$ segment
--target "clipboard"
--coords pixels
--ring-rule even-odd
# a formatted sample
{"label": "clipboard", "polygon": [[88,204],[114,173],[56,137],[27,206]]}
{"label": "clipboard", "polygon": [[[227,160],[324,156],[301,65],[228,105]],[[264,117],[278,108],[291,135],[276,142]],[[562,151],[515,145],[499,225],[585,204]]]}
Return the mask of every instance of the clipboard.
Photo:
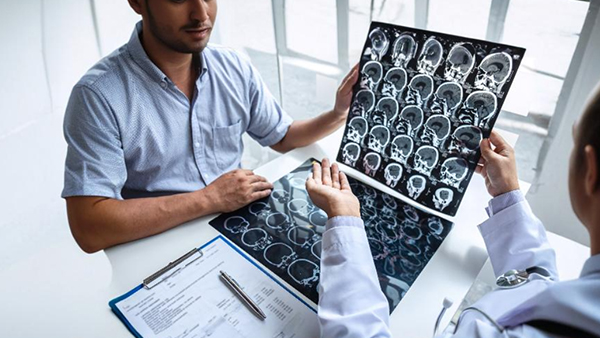
{"label": "clipboard", "polygon": [[[204,249],[212,245],[221,244],[228,249],[234,249],[230,252],[238,257],[241,257],[244,264],[250,263],[253,270],[267,277],[270,284],[275,288],[281,288],[285,293],[290,295],[293,300],[304,307],[316,319],[316,310],[274,277],[228,240],[221,235],[217,236],[200,247],[192,249],[183,255],[144,279],[140,284],[128,292],[111,300],[109,304],[112,311],[135,337],[143,338],[143,336],[135,326],[130,321],[125,313],[119,308],[118,304],[134,296],[141,291],[147,291],[160,292],[156,286],[169,282],[171,279],[176,280],[180,274],[185,271],[189,273],[198,268],[198,260],[205,257]],[[222,287],[225,292],[232,293],[223,283]],[[247,316],[256,319],[249,311]],[[207,255],[205,259],[211,259]]]}

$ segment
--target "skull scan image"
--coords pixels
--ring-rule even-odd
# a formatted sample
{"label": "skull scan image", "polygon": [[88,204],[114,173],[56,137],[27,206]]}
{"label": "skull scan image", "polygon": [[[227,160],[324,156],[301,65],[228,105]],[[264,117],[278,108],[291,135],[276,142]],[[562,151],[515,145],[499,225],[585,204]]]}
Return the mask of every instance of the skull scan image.
{"label": "skull scan image", "polygon": [[417,68],[419,72],[430,75],[434,74],[441,63],[443,58],[443,48],[439,41],[438,41],[433,37],[429,37],[426,41],[423,46],[423,48],[419,57],[418,62]]}
{"label": "skull scan image", "polygon": [[379,101],[375,110],[372,118],[374,123],[386,126],[389,126],[393,120],[397,117],[398,113],[398,104],[396,100],[392,98],[388,97],[382,97]]}
{"label": "skull scan image", "polygon": [[438,150],[434,147],[425,145],[420,147],[416,152],[414,158],[414,170],[427,176],[430,176],[431,172],[438,162],[439,154]]}
{"label": "skull scan image", "polygon": [[396,67],[406,68],[408,63],[415,57],[417,49],[417,44],[412,36],[408,34],[401,34],[393,43],[392,57],[392,61]]}
{"label": "skull scan image", "polygon": [[278,232],[286,232],[289,228],[293,226],[293,222],[290,220],[289,216],[283,213],[279,212],[275,212],[267,216],[266,221],[266,226]]}
{"label": "skull scan image", "polygon": [[468,124],[482,128],[484,128],[486,123],[492,118],[497,108],[497,99],[495,95],[487,91],[475,91],[468,96],[464,103],[462,108],[458,113],[457,119],[462,123]]}
{"label": "skull scan image", "polygon": [[408,157],[412,154],[414,146],[414,142],[412,138],[406,135],[400,135],[395,137],[391,143],[390,152],[390,158],[399,162],[405,165],[407,164]]}
{"label": "skull scan image", "polygon": [[451,49],[446,60],[444,76],[446,80],[460,82],[458,83],[463,83],[474,67],[475,61],[474,54],[475,56],[475,50],[471,44],[457,43]]}
{"label": "skull scan image", "polygon": [[361,149],[359,145],[355,143],[350,142],[345,145],[342,151],[342,159],[343,163],[349,166],[354,167],[360,155]]}
{"label": "skull scan image", "polygon": [[361,116],[366,119],[370,114],[374,107],[375,103],[375,96],[373,92],[366,89],[364,89],[357,92],[354,102],[352,103],[351,112],[352,116]]}
{"label": "skull scan image", "polygon": [[272,237],[264,230],[260,228],[252,228],[245,231],[242,235],[241,239],[243,244],[248,247],[255,251],[264,250],[268,245],[272,243]]}
{"label": "skull scan image", "polygon": [[398,67],[394,67],[389,69],[385,76],[383,80],[382,95],[398,99],[407,84],[407,74],[405,70]]}
{"label": "skull scan image", "polygon": [[452,201],[454,193],[451,189],[447,188],[440,188],[435,191],[433,198],[434,205],[437,210],[441,211],[449,205]]}
{"label": "skull scan image", "polygon": [[363,160],[363,165],[365,174],[370,175],[368,176],[374,177],[381,164],[381,157],[379,154],[375,153],[370,153],[366,154]]}
{"label": "skull scan image", "polygon": [[390,253],[390,251],[387,245],[383,243],[380,239],[372,238],[374,237],[369,237],[368,240],[369,244],[372,254],[373,259],[376,261],[385,259]]}
{"label": "skull scan image", "polygon": [[488,55],[483,59],[478,68],[478,72],[474,84],[476,88],[488,90],[498,95],[502,90],[503,85],[506,83],[512,71],[512,57],[506,53],[502,52]]}
{"label": "skull scan image", "polygon": [[305,199],[294,199],[287,203],[288,208],[292,214],[307,217],[314,208],[315,207],[311,204]]}
{"label": "skull scan image", "polygon": [[255,202],[251,204],[250,204],[248,208],[249,213],[257,217],[258,218],[262,218],[262,219],[266,218],[271,211],[271,208],[269,204],[264,202]]}
{"label": "skull scan image", "polygon": [[315,228],[318,233],[322,233],[325,231],[326,225],[328,218],[327,214],[322,210],[320,209],[316,209],[316,210],[312,212],[309,216],[309,223]]}
{"label": "skull scan image", "polygon": [[367,133],[368,128],[368,124],[365,118],[361,117],[353,117],[348,124],[347,136],[348,140],[360,144],[362,143],[364,137]]}
{"label": "skull scan image", "polygon": [[[439,237],[440,237],[444,229],[444,227],[440,219],[440,218],[432,216],[423,221],[426,221],[427,227],[431,233]],[[447,189],[445,188],[440,188],[443,189]]]}
{"label": "skull scan image", "polygon": [[319,235],[315,233],[315,231],[309,228],[305,227],[296,226],[289,229],[287,233],[287,237],[289,241],[295,245],[305,249],[311,247],[316,241],[320,239]]}
{"label": "skull scan image", "polygon": [[439,147],[445,139],[449,136],[450,132],[450,128],[451,124],[449,119],[443,115],[432,115],[427,121],[424,126],[421,136],[421,141],[424,143]]}
{"label": "skull scan image", "polygon": [[263,257],[265,261],[279,269],[286,269],[290,264],[290,263],[298,258],[298,255],[293,250],[290,246],[284,243],[273,243],[266,247],[263,253]]}
{"label": "skull scan image", "polygon": [[407,184],[407,190],[409,194],[410,198],[417,199],[424,190],[426,186],[426,178],[420,175],[413,175],[408,179]]}
{"label": "skull scan image", "polygon": [[284,204],[289,200],[289,192],[286,191],[282,189],[273,189],[271,195],[271,197],[279,202],[279,203]]}
{"label": "skull scan image", "polygon": [[439,114],[443,114],[444,116],[451,117],[460,105],[462,101],[463,97],[463,90],[461,86],[455,82],[445,82],[439,86],[435,93],[432,100],[431,109],[432,113]]}
{"label": "skull scan image", "polygon": [[458,157],[453,157],[445,160],[442,164],[440,172],[441,182],[455,188],[459,188],[460,184],[466,177],[468,173],[468,162],[462,158]]}
{"label": "skull scan image", "polygon": [[424,121],[424,115],[422,109],[417,106],[413,105],[409,105],[404,108],[401,113],[396,124],[396,130],[400,133],[405,134],[409,136],[414,138],[416,133],[422,125]]}
{"label": "skull scan image", "polygon": [[368,89],[372,91],[375,91],[383,76],[383,67],[379,62],[375,61],[369,61],[363,66],[360,86],[363,88]]}
{"label": "skull scan image", "polygon": [[479,145],[483,137],[481,130],[478,127],[465,125],[458,127],[450,138],[450,142],[447,148],[448,152],[456,152],[467,156],[471,156],[479,149]]}
{"label": "skull scan image", "polygon": [[389,209],[396,210],[398,207],[398,205],[395,199],[391,196],[387,194],[382,194],[382,199],[386,207],[391,208]]}
{"label": "skull scan image", "polygon": [[[403,211],[407,219],[411,221],[413,223],[415,223],[419,221],[419,216],[415,208],[407,204],[403,206]],[[415,175],[418,176],[420,175]]]}
{"label": "skull scan image", "polygon": [[298,284],[307,287],[311,287],[318,282],[320,270],[318,265],[306,259],[301,258],[294,261],[288,266],[287,271],[292,280]]}
{"label": "skull scan image", "polygon": [[383,126],[374,126],[369,133],[368,148],[376,152],[381,153],[383,152],[389,142],[390,138],[390,133],[387,127]]}
{"label": "skull scan image", "polygon": [[386,54],[389,47],[389,40],[387,36],[383,30],[378,27],[369,33],[369,39],[371,43],[371,59],[375,61],[381,61],[382,57]]}
{"label": "skull scan image", "polygon": [[384,171],[384,177],[386,181],[385,183],[392,188],[394,188],[395,187],[402,176],[403,170],[402,166],[396,163],[392,163],[388,165],[387,166]]}
{"label": "skull scan image", "polygon": [[234,234],[237,234],[246,231],[250,225],[250,223],[244,218],[240,216],[231,216],[225,220],[224,225],[225,229]]}
{"label": "skull scan image", "polygon": [[411,105],[417,105],[421,107],[425,104],[433,92],[434,82],[431,76],[427,75],[420,74],[413,77],[408,86],[405,99],[406,104]]}

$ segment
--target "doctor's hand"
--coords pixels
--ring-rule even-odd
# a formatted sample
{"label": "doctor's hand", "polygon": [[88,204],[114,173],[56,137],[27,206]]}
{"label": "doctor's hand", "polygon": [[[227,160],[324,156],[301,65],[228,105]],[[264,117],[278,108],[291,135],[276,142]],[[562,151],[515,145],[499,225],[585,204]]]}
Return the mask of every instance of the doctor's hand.
{"label": "doctor's hand", "polygon": [[[481,156],[480,160],[476,168],[476,172],[482,175],[485,181],[486,187],[490,195],[494,197],[513,190],[519,189],[515,158],[513,149],[497,132],[493,131],[488,139],[483,139],[480,144]],[[492,145],[495,147],[493,150]]]}
{"label": "doctor's hand", "polygon": [[352,94],[352,89],[358,78],[358,68],[359,64],[356,64],[350,71],[346,76],[339,87],[336,94],[336,99],[334,109],[334,113],[341,118],[346,118],[351,104]]}
{"label": "doctor's hand", "polygon": [[329,218],[337,216],[351,216],[360,217],[360,203],[356,197],[352,192],[347,178],[345,174],[339,171],[337,164],[330,165],[329,159],[325,158],[322,161],[322,166],[314,162],[312,176],[307,179],[306,186],[310,197],[314,204],[326,212]]}

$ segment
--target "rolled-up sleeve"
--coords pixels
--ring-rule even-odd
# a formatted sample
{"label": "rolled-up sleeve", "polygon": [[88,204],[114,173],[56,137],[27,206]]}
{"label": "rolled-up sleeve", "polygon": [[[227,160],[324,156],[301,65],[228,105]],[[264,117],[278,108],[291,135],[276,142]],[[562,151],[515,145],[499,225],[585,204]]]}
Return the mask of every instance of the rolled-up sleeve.
{"label": "rolled-up sleeve", "polygon": [[104,98],[90,87],[80,84],[73,89],[64,118],[64,136],[68,146],[65,166],[64,183],[64,188],[61,195],[63,198],[73,196],[100,196],[121,199],[121,190],[127,178],[127,174],[122,146],[117,122]]}
{"label": "rolled-up sleeve", "polygon": [[259,73],[252,65],[248,64],[250,70],[249,77],[249,88],[250,122],[247,131],[251,137],[263,146],[271,146],[281,141],[286,134],[293,120],[280,106],[267,87]]}

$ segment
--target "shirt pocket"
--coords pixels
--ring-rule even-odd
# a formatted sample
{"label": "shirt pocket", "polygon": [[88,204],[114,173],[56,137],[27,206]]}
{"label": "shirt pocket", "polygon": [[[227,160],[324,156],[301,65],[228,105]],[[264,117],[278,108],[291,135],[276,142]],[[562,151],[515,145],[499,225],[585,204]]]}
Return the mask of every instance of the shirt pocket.
{"label": "shirt pocket", "polygon": [[239,168],[243,150],[241,120],[232,125],[221,127],[213,127],[214,152],[215,158],[218,168],[225,172]]}

